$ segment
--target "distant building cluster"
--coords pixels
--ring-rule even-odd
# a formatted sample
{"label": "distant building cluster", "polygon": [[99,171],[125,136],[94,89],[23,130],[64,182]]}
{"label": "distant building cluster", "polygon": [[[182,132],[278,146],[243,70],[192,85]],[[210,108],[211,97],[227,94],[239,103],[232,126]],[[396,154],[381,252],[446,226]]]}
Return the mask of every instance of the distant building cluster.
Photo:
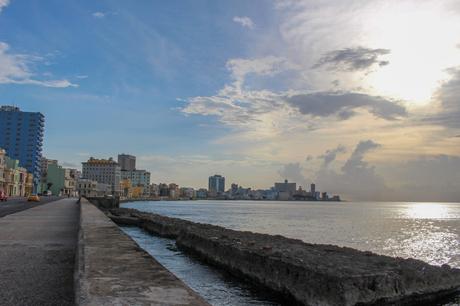
{"label": "distant building cluster", "polygon": [[[250,188],[245,188],[233,183],[230,189],[224,192],[221,190],[216,193],[214,189],[212,193],[210,192],[209,193],[208,197],[220,199],[243,200],[263,200],[300,201],[341,201],[340,196],[336,195],[330,196],[325,192],[320,192],[316,190],[316,184],[310,184],[310,191],[303,190],[302,187],[297,188],[297,184],[286,180],[283,182],[275,183],[273,187],[269,189],[258,189],[254,190]],[[210,191],[213,187],[210,183],[209,188]],[[225,183],[225,178],[219,176],[216,177],[222,178]],[[217,176],[210,177],[210,182],[212,177],[213,178]]]}
{"label": "distant building cluster", "polygon": [[268,190],[244,188],[234,183],[227,190],[224,176],[217,174],[208,177],[208,188],[195,189],[190,187],[181,187],[175,183],[168,183],[151,184],[151,176],[150,172],[136,168],[136,157],[126,153],[119,154],[117,160],[110,158],[106,159],[90,158],[82,164],[82,171],[61,166],[57,160],[49,159],[42,156],[42,149],[45,119],[42,113],[36,112],[24,112],[14,106],[0,106],[0,191],[5,193],[9,196],[26,196],[34,193],[51,195],[96,197],[110,195],[130,199],[159,199],[170,200],[193,199],[276,200],[340,201],[340,197],[336,195],[331,197],[325,192],[320,193],[316,188],[315,184],[311,184],[309,191],[304,190],[295,183],[286,181],[275,184]]}
{"label": "distant building cluster", "polygon": [[97,159],[92,157],[87,161],[82,163],[82,176],[78,183],[78,191],[79,195],[88,197],[109,195],[120,196],[126,198],[144,198],[152,197],[150,181],[150,171],[136,169],[136,157],[128,154],[119,154],[116,162],[113,158],[103,159]]}

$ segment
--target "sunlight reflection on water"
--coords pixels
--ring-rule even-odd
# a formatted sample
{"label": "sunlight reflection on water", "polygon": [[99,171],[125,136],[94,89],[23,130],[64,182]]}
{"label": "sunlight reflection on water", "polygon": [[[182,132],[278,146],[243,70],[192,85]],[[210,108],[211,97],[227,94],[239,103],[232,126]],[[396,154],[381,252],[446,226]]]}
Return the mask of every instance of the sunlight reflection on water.
{"label": "sunlight reflection on water", "polygon": [[378,203],[364,202],[345,202],[341,203],[256,201],[161,201],[157,202],[143,202],[127,203],[122,206],[200,222],[214,224],[238,230],[246,230],[271,234],[278,234],[312,243],[333,244],[371,251],[384,255],[417,258],[432,264],[441,265],[446,263],[454,267],[460,267],[460,203],[432,203],[382,202]]}

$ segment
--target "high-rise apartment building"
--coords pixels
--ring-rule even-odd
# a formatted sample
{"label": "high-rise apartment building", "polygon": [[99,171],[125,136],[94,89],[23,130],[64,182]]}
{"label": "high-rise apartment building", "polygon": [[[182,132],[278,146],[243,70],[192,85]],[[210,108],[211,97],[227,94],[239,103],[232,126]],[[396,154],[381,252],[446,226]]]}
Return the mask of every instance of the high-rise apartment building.
{"label": "high-rise apartment building", "polygon": [[38,191],[39,187],[41,167],[42,148],[44,128],[44,115],[38,112],[22,112],[18,107],[10,106],[0,106],[0,147],[5,149],[6,153],[10,158],[19,160],[19,166],[27,169],[27,171],[33,174],[33,185],[34,193]]}
{"label": "high-rise apartment building", "polygon": [[224,193],[225,189],[225,177],[215,174],[217,175],[211,176],[209,178],[208,187],[210,194],[215,195],[219,194],[220,193]]}
{"label": "high-rise apartment building", "polygon": [[106,159],[96,159],[92,157],[86,162],[82,162],[82,178],[91,180],[95,181],[99,183],[111,185],[113,194],[119,194],[120,190],[121,173],[120,166],[112,158]]}
{"label": "high-rise apartment building", "polygon": [[132,171],[136,169],[136,157],[128,154],[119,154],[118,157],[118,163],[121,168],[121,170],[126,171]]}

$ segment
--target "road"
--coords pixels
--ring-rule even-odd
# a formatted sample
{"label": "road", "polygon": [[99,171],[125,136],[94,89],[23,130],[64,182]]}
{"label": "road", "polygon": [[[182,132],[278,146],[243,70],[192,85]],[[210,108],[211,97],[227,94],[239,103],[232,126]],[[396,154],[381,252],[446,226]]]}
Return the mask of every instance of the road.
{"label": "road", "polygon": [[10,214],[0,219],[0,305],[51,305],[61,306],[74,305],[74,284],[73,274],[75,266],[75,253],[77,242],[78,230],[79,210],[76,198],[65,199],[60,200],[38,206],[15,213]]}
{"label": "road", "polygon": [[16,213],[27,209],[48,203],[60,199],[60,197],[52,196],[48,197],[40,197],[41,201],[39,202],[27,202],[27,198],[9,198],[8,201],[4,202],[0,202],[0,218],[10,214]]}

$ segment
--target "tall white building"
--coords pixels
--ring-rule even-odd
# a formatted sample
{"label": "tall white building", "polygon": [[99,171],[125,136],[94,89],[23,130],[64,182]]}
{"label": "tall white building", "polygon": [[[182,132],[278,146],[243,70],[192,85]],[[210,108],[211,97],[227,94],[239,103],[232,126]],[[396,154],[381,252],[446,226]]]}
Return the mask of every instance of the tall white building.
{"label": "tall white building", "polygon": [[117,194],[120,192],[121,170],[119,165],[112,158],[106,159],[96,159],[92,157],[86,162],[82,162],[82,178],[92,180],[103,184],[107,184],[111,186],[113,194]]}

